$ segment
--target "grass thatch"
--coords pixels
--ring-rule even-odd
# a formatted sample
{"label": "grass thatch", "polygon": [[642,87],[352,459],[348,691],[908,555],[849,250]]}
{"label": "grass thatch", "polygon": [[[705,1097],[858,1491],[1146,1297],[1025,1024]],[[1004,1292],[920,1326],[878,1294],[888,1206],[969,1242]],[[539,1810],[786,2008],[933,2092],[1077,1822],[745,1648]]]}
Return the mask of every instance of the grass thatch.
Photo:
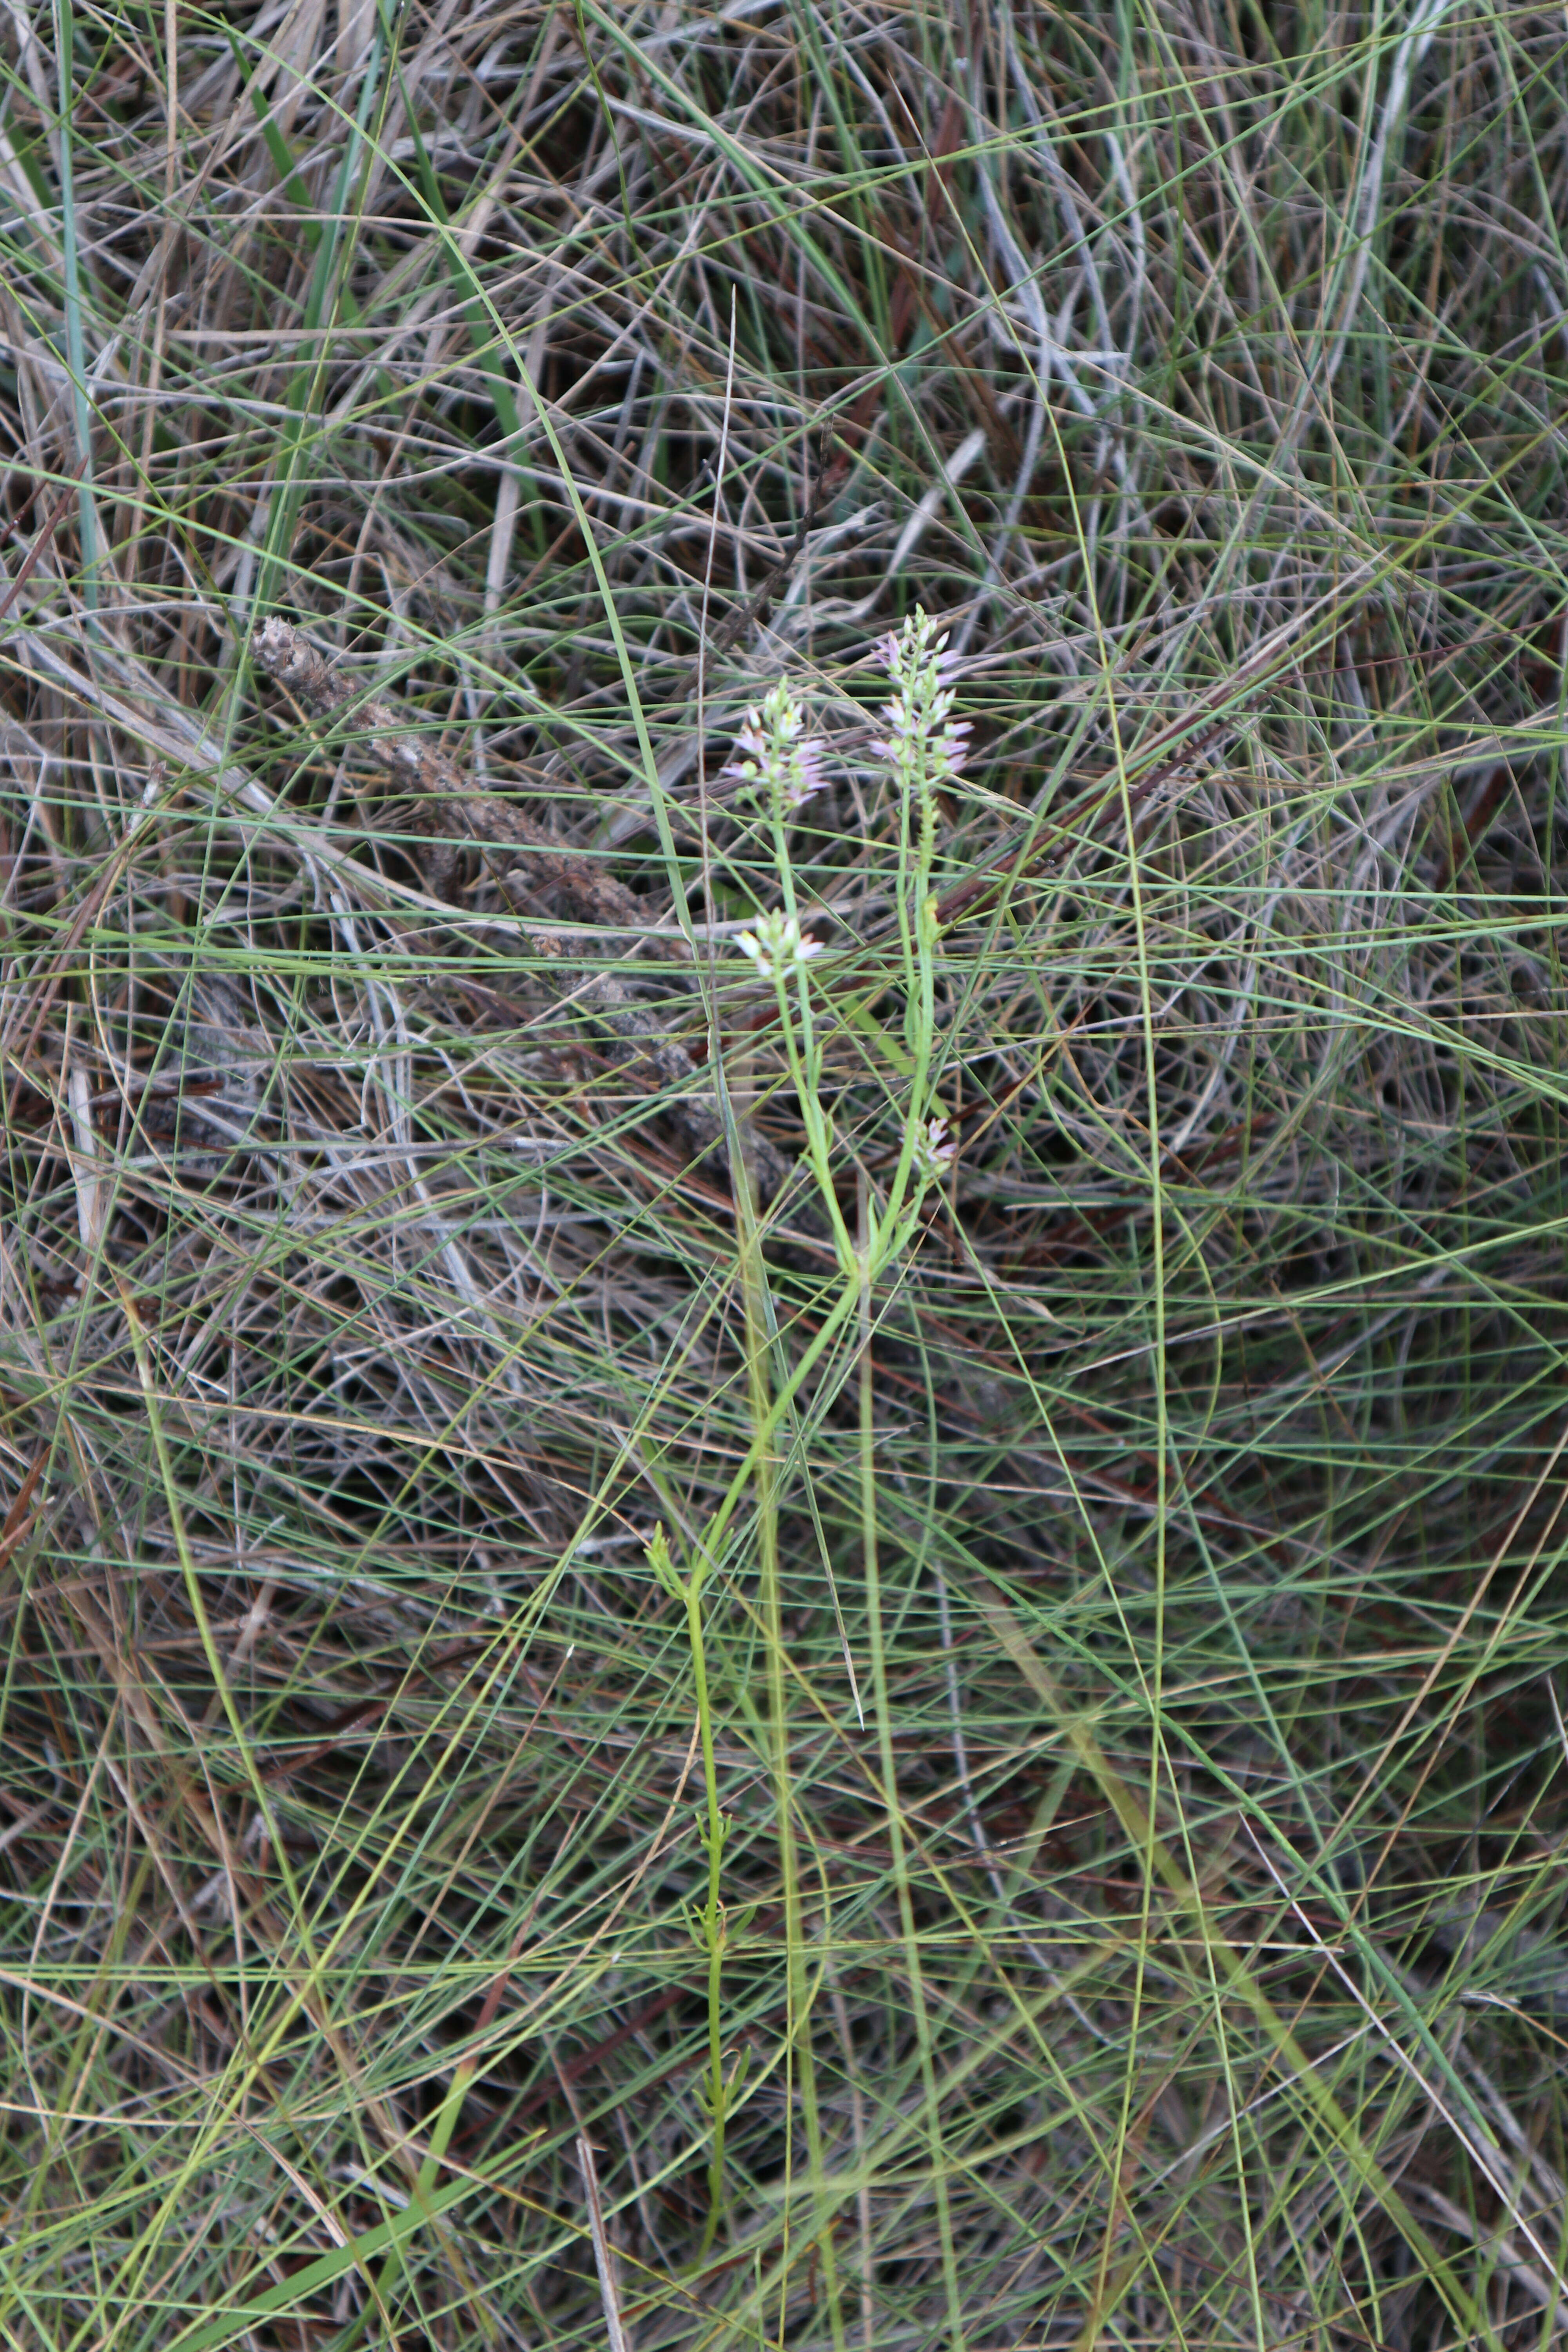
{"label": "grass thatch", "polygon": [[[258,12],[16,0],[0,17],[0,1551],[5,1649],[0,1811],[0,2328],[18,2348],[863,2347],[1542,2347],[1565,2331],[1564,1409],[1563,887],[1568,738],[1568,32],[1561,11],[1414,0],[1385,7],[653,5],[271,0]],[[721,1151],[692,1159],[682,1071],[774,1168],[805,1134],[773,996],[732,943],[781,887],[768,827],[726,767],[747,708],[785,674],[837,758],[791,833],[844,1218],[877,1213],[910,1116],[914,1032],[873,644],[920,601],[952,630],[971,755],[940,807],[932,1076],[957,1155],[862,1299],[809,1185],[736,1211]],[[328,729],[257,672],[253,633],[273,614],[644,906],[652,945],[435,854],[344,705]]]}

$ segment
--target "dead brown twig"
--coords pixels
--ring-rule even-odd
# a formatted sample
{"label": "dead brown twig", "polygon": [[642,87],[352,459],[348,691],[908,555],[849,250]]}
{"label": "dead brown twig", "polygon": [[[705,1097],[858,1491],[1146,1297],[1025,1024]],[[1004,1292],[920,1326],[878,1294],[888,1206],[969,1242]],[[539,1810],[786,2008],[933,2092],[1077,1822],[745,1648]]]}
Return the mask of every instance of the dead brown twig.
{"label": "dead brown twig", "polygon": [[84,460],[71,471],[65,488],[51,507],[15,579],[0,596],[0,619],[4,619],[39,562],[68,505],[85,465]]}

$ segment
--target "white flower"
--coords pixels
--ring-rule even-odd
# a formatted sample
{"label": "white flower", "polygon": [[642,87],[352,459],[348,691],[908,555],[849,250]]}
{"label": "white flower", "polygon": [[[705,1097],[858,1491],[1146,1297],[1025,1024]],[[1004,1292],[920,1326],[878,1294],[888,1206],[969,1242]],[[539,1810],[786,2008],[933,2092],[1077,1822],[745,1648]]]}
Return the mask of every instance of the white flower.
{"label": "white flower", "polygon": [[753,961],[760,979],[772,979],[776,971],[803,968],[809,960],[822,951],[824,942],[802,934],[796,919],[775,912],[760,918],[755,930],[739,933],[736,945]]}
{"label": "white flower", "polygon": [[826,782],[824,742],[805,735],[805,716],[785,682],[781,681],[769,691],[762,705],[750,709],[737,739],[736,755],[721,772],[727,777],[763,788],[780,815],[803,805]]}

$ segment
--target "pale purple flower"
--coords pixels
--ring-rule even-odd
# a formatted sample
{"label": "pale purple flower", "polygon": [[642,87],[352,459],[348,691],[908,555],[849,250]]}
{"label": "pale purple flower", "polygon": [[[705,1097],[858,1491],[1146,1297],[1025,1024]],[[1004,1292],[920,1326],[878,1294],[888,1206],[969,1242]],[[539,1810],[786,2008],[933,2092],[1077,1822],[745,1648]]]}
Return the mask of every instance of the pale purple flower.
{"label": "pale purple flower", "polygon": [[938,686],[946,686],[963,667],[958,656],[948,651],[949,632],[936,633],[936,623],[918,605],[899,632],[890,631],[876,644],[875,653],[896,684],[921,673],[931,676]]}
{"label": "pale purple flower", "polygon": [[767,745],[761,730],[761,713],[753,708],[749,712],[738,733],[736,743],[736,757],[721,771],[725,776],[742,780],[752,780],[759,772],[753,762],[760,761],[766,754]]}
{"label": "pale purple flower", "polygon": [[923,1180],[929,1182],[941,1181],[952,1168],[956,1156],[956,1143],[947,1139],[950,1122],[945,1115],[936,1115],[928,1119],[924,1134],[917,1139],[913,1155],[914,1166]]}
{"label": "pale purple flower", "polygon": [[900,631],[880,638],[875,651],[897,690],[880,712],[889,734],[872,744],[873,755],[890,763],[906,789],[928,791],[959,776],[967,754],[970,722],[952,719],[955,698],[949,680],[957,674],[959,663],[946,649],[948,637],[919,606]]}
{"label": "pale purple flower", "polygon": [[826,783],[826,744],[805,734],[805,716],[783,680],[772,688],[762,704],[750,709],[736,739],[736,755],[721,772],[728,778],[760,788],[771,803],[779,817],[800,807]]}

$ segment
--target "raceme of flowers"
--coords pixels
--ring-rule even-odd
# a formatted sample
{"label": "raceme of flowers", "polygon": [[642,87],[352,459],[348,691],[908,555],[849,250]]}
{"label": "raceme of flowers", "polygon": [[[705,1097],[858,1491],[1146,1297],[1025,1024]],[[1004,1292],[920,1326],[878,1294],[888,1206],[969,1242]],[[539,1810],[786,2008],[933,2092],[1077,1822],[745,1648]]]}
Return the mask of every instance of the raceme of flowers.
{"label": "raceme of flowers", "polygon": [[776,813],[799,809],[826,782],[824,742],[805,734],[805,715],[784,680],[771,688],[761,706],[751,709],[737,738],[736,756],[722,772],[725,776],[755,786],[769,798]]}
{"label": "raceme of flowers", "polygon": [[917,1138],[913,1154],[914,1164],[918,1174],[927,1182],[941,1181],[952,1168],[956,1155],[956,1146],[948,1137],[950,1121],[943,1114],[928,1118],[923,1135]]}
{"label": "raceme of flowers", "polygon": [[894,684],[894,698],[882,707],[889,737],[872,743],[873,753],[889,762],[909,789],[930,790],[958,777],[968,752],[969,722],[951,719],[955,698],[951,681],[959,668],[956,657],[947,652],[948,635],[919,605],[899,632],[890,632],[878,644],[877,656]]}
{"label": "raceme of flowers", "polygon": [[801,967],[822,950],[824,943],[802,933],[796,919],[775,911],[759,919],[754,930],[739,933],[736,944],[752,961],[759,977],[765,980]]}

